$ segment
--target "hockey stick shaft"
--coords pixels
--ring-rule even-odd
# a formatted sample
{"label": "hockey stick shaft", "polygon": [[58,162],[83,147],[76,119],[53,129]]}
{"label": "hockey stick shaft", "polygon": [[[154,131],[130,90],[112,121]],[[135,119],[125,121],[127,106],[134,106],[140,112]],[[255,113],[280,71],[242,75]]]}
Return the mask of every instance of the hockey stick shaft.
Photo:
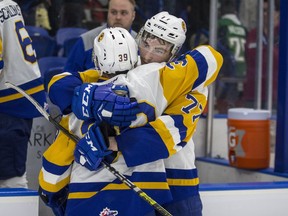
{"label": "hockey stick shaft", "polygon": [[[127,178],[108,163],[104,160],[100,163],[107,169],[116,177],[123,183],[125,184],[136,193],[137,193],[139,197],[140,197],[150,205],[154,207],[154,209],[164,216],[172,216],[168,211],[159,204],[143,191]],[[50,122],[58,129],[62,131],[67,136],[77,143],[80,139],[80,138],[70,133],[67,129],[62,126],[50,116],[48,112],[32,97],[19,87],[9,82],[7,82],[4,84],[8,87],[12,88],[21,94],[32,103],[35,107],[41,114],[46,119]]]}

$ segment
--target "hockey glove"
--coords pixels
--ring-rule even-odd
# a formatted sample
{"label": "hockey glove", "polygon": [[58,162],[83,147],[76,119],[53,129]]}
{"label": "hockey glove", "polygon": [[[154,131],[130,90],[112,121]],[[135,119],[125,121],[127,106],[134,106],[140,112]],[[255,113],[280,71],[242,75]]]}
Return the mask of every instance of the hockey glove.
{"label": "hockey glove", "polygon": [[75,161],[83,166],[87,168],[91,171],[95,171],[101,167],[100,165],[103,158],[108,155],[112,153],[112,151],[108,149],[102,133],[99,128],[95,123],[94,125],[90,127],[90,128],[84,137],[77,143],[75,151],[74,150]]}
{"label": "hockey glove", "polygon": [[84,84],[80,86],[75,88],[74,94],[72,102],[72,110],[77,117],[78,118],[84,120],[95,118],[96,122],[98,125],[103,121],[104,121],[111,125],[123,127],[129,126],[133,120],[137,119],[137,115],[140,111],[138,104],[135,100],[129,98],[122,95],[128,95],[129,90],[128,90],[127,86],[116,85],[110,84],[100,85]]}
{"label": "hockey glove", "polygon": [[68,187],[66,186],[57,192],[50,192],[43,190],[40,186],[38,192],[42,200],[45,204],[51,208],[55,216],[63,216],[65,215],[65,211],[68,195]]}

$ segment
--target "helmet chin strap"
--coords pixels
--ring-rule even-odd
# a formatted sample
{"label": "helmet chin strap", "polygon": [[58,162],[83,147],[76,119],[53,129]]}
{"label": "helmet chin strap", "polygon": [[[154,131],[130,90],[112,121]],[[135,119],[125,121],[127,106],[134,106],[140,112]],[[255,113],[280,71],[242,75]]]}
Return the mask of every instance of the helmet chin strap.
{"label": "helmet chin strap", "polygon": [[129,70],[125,70],[123,71],[116,71],[115,73],[116,75],[121,74],[127,74]]}

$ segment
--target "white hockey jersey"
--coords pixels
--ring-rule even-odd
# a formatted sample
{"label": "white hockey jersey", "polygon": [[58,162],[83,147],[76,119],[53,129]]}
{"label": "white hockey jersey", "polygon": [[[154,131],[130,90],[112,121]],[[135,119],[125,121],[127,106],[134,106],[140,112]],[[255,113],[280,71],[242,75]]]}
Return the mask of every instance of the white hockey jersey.
{"label": "white hockey jersey", "polygon": [[0,70],[0,112],[23,118],[32,118],[41,115],[27,99],[12,89],[7,88],[5,84],[8,81],[20,87],[33,97],[43,106],[46,98],[40,72],[34,50],[32,46],[32,42],[26,30],[20,8],[15,2],[8,0],[0,1]]}
{"label": "white hockey jersey", "polygon": [[[183,199],[198,193],[199,181],[195,164],[194,145],[192,138],[199,118],[207,102],[208,86],[215,80],[222,65],[222,56],[210,46],[201,46],[196,49],[187,53],[174,62],[167,64],[154,63],[137,67],[126,75],[119,75],[107,81],[112,81],[116,84],[127,85],[129,89],[130,97],[136,97],[142,112],[129,128],[122,130],[116,138],[120,152],[116,161],[111,165],[137,185],[160,204]],[[56,142],[44,153],[43,166],[39,176],[39,181],[41,188],[49,192],[56,192],[69,183],[69,192],[67,208],[67,215],[98,215],[106,208],[118,212],[118,215],[144,215],[153,209],[111,173],[104,168],[96,172],[91,172],[84,167],[76,163],[71,166],[75,144],[63,135],[58,137],[60,142]],[[61,123],[80,138],[87,131],[88,123],[82,123],[72,114]],[[52,82],[51,86],[65,77],[69,77],[68,73],[60,75]]]}

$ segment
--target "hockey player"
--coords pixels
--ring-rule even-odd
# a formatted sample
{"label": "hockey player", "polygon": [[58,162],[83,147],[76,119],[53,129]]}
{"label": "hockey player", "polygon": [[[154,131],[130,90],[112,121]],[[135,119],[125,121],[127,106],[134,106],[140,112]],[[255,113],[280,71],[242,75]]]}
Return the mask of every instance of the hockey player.
{"label": "hockey player", "polygon": [[32,128],[33,118],[41,115],[27,99],[5,85],[5,82],[8,81],[20,87],[31,94],[34,99],[35,99],[44,107],[46,98],[37,61],[31,40],[26,30],[20,7],[16,2],[8,0],[0,1],[0,9],[1,13],[0,24],[0,120],[0,188],[11,187],[24,188],[28,187],[26,175],[26,164],[28,144]]}
{"label": "hockey player", "polygon": [[[161,203],[168,203],[172,201],[181,201],[183,198],[182,192],[185,192],[184,199],[198,195],[198,184],[197,171],[194,164],[193,144],[191,138],[194,131],[198,119],[201,113],[201,110],[206,103],[207,86],[215,79],[222,63],[222,57],[210,47],[202,47],[197,50],[192,51],[183,57],[181,61],[169,64],[165,67],[165,63],[161,64],[164,69],[159,73],[156,68],[153,72],[152,65],[142,66],[137,71],[150,71],[150,81],[154,84],[158,84],[150,89],[148,84],[148,91],[140,91],[148,94],[142,95],[153,102],[143,102],[139,105],[144,109],[142,116],[145,118],[140,118],[140,122],[144,125],[141,130],[137,128],[130,129],[122,131],[117,140],[118,144],[124,141],[122,147],[119,145],[120,150],[123,146],[123,154],[128,152],[124,157],[128,166],[133,166],[140,165],[140,166],[128,168],[125,163],[123,158],[120,154],[119,160],[114,165],[126,174],[131,175],[131,179],[136,181],[139,180],[144,188],[150,188],[152,197]],[[79,206],[84,206],[94,200],[100,204],[94,207],[100,209],[103,203],[101,204],[106,198],[111,195],[117,196],[118,206],[115,206],[120,215],[129,215],[130,213],[134,215],[142,215],[146,212],[154,210],[142,201],[126,188],[119,192],[121,184],[112,176],[106,170],[102,170],[96,173],[87,179],[85,184],[81,183],[81,179],[76,179],[78,178],[74,173],[79,173],[83,168],[76,164],[76,169],[72,172],[72,176],[70,187],[69,201],[67,209],[68,213],[71,211],[71,215],[80,213],[77,211],[83,211]],[[91,188],[87,188],[88,192],[94,186],[96,187],[91,191],[97,191],[97,187],[102,187],[103,184],[112,189],[117,185],[118,190],[107,191],[105,186],[97,195],[91,197],[79,188],[85,185]],[[151,34],[149,37],[149,32],[143,32],[143,41],[146,45],[145,46],[149,52],[148,48],[152,42],[162,41]],[[127,203],[124,198],[131,194],[131,199],[137,203],[137,208],[131,208],[128,210]],[[137,138],[137,143],[133,143],[135,139],[132,136],[130,143],[124,144],[126,135],[128,140],[128,135],[133,135],[133,129]],[[167,108],[165,112],[171,116],[162,116],[147,124],[146,120],[153,120],[161,114],[161,110]],[[158,93],[158,87],[163,88],[163,92],[156,94],[160,98],[156,98],[157,103],[153,95],[154,90]],[[160,52],[161,56],[165,49],[152,49],[154,54]],[[160,107],[154,112],[153,104],[160,103]],[[142,136],[143,140],[139,140],[139,136],[148,132],[152,136]],[[142,148],[149,149],[153,146],[153,151],[142,151],[141,144],[143,144]],[[89,183],[89,178],[98,179],[95,183]],[[157,116],[143,114],[149,110]],[[171,28],[165,32],[165,38],[171,33]],[[183,116],[172,116],[180,110]],[[167,107],[168,102],[164,101],[167,99],[174,101]],[[194,83],[194,93],[191,89],[190,82]],[[156,186],[149,181],[157,181],[160,183]],[[128,76],[130,81],[134,75],[129,72]],[[181,165],[186,164],[186,170],[181,169]],[[152,141],[145,145],[144,139]],[[196,73],[187,73],[193,68]],[[137,153],[136,155],[130,155],[128,151]],[[172,178],[182,179],[185,181],[176,181]],[[82,139],[81,144],[85,146],[85,139]],[[80,199],[88,195],[90,199]],[[192,212],[184,210],[188,216]],[[147,78],[149,76],[145,73],[142,78]],[[167,157],[172,156],[164,160],[156,160]],[[171,49],[178,48],[172,44]],[[197,68],[200,68],[204,71],[198,72]],[[86,154],[79,156],[85,159]],[[175,126],[171,126],[171,122],[175,122]],[[93,126],[89,134],[93,134]],[[163,14],[158,17],[165,19]],[[200,203],[200,209],[194,211],[201,211],[201,200]],[[170,71],[170,78],[166,71]],[[76,203],[83,203],[77,207]],[[88,215],[91,211],[90,207],[87,213]],[[158,83],[159,80],[163,80],[163,83]],[[152,179],[146,179],[145,176],[148,176]],[[135,81],[136,85],[140,83],[139,81]],[[136,73],[141,77],[141,72]],[[206,54],[209,61],[206,62]],[[190,79],[182,79],[186,76]],[[184,187],[183,182],[188,183]],[[190,109],[195,112],[189,113]],[[170,85],[173,88],[169,91]],[[153,24],[150,28],[155,28]],[[153,94],[149,97],[149,92]],[[191,168],[187,169],[187,164]],[[113,180],[115,184],[110,184]],[[107,153],[106,148],[103,152]],[[177,85],[171,85],[172,82]],[[161,76],[163,79],[158,80]],[[83,165],[87,164],[82,161]],[[104,180],[107,176],[108,180]],[[133,89],[134,86],[129,86]],[[175,130],[178,136],[175,135]],[[183,150],[179,151],[184,146]],[[135,158],[132,161],[132,156]],[[178,167],[175,171],[175,166]],[[149,28],[147,25],[145,29]],[[202,69],[201,64],[204,65]],[[173,70],[173,77],[171,75]],[[87,161],[90,159],[86,157]],[[108,191],[111,192],[109,196]],[[161,94],[164,93],[165,97]],[[136,127],[137,124],[132,126]],[[190,119],[193,119],[192,123]],[[170,191],[168,186],[170,186]]]}
{"label": "hockey player", "polygon": [[[92,120],[82,121],[78,120],[74,114],[69,111],[70,107],[65,107],[66,103],[60,104],[59,105],[62,110],[62,112],[68,114],[63,116],[61,122],[62,126],[70,130],[71,133],[81,138],[86,133],[88,128],[92,123],[97,124],[104,122],[121,127],[126,127],[130,125],[132,120],[135,120],[138,112],[137,102],[130,101],[129,98],[117,95],[115,92],[119,91],[128,93],[128,89],[124,86],[116,86],[112,84],[106,84],[93,89],[93,94],[95,94],[93,101],[94,112],[97,117]],[[54,143],[46,151],[43,156],[43,167],[39,174],[40,194],[45,203],[52,208],[55,215],[64,215],[65,203],[66,202],[67,186],[70,181],[70,177],[74,155],[75,143],[67,137],[64,133],[60,131]],[[114,34],[108,34],[104,38],[111,37],[118,39],[110,43],[112,50],[115,45],[118,45],[117,50],[129,54],[129,62],[121,60],[117,59],[117,61],[112,69],[130,70],[136,65],[138,60],[137,45],[129,32],[122,28],[119,30],[115,29]],[[88,71],[79,74],[80,76],[70,80],[71,82],[67,83],[67,87],[80,81],[90,80],[90,73],[97,74],[98,82],[103,81],[108,78],[100,77],[101,71]],[[130,41],[125,39],[126,37],[130,37],[133,43],[130,45],[126,44]],[[66,76],[70,73],[59,74],[58,79]],[[84,104],[92,101],[87,101],[85,95],[82,99]],[[63,97],[66,93],[66,89],[61,89],[64,93]],[[91,114],[85,111],[85,116]],[[88,89],[86,90],[92,93],[92,89]],[[98,99],[95,98],[99,95]]]}

